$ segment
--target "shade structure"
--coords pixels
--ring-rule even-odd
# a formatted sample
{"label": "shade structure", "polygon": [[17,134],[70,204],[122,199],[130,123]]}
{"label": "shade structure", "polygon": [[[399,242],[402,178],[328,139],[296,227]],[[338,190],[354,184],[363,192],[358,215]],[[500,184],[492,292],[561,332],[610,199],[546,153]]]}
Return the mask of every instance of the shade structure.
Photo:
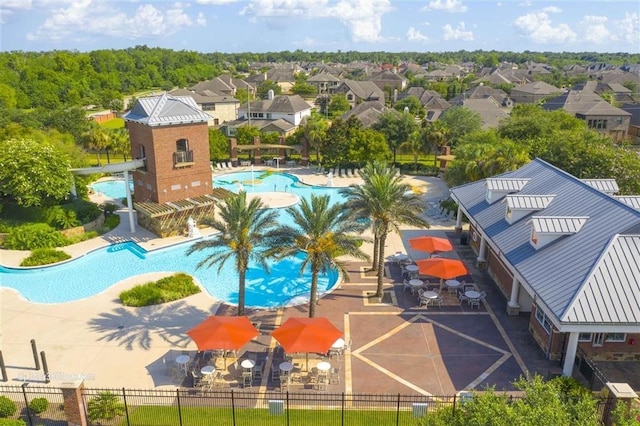
{"label": "shade structure", "polygon": [[186,332],[194,341],[200,351],[211,350],[230,350],[237,351],[260,333],[246,316],[210,316],[193,328]]}
{"label": "shade structure", "polygon": [[468,272],[463,262],[457,259],[439,258],[429,258],[416,261],[416,265],[417,265],[421,274],[437,277],[443,279],[452,279],[467,274]]}
{"label": "shade structure", "polygon": [[415,238],[409,240],[410,247],[415,250],[427,252],[431,254],[440,252],[444,252],[453,250],[453,247],[451,243],[448,239],[429,236],[423,236]]}
{"label": "shade structure", "polygon": [[316,318],[289,318],[278,328],[272,332],[272,336],[277,340],[287,353],[326,353],[337,339],[343,337],[343,333],[337,328],[326,318],[322,317]]}

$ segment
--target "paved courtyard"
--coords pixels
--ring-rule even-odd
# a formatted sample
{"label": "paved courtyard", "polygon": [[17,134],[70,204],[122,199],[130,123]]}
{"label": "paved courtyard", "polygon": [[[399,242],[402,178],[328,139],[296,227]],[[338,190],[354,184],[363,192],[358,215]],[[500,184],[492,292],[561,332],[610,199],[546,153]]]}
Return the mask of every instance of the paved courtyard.
{"label": "paved courtyard", "polygon": [[[399,269],[389,265],[385,279],[385,296],[381,302],[366,297],[376,289],[376,278],[365,272],[369,265],[359,262],[347,262],[351,279],[323,297],[317,309],[317,316],[326,316],[344,332],[345,339],[352,344],[343,356],[327,359],[334,367],[339,368],[339,381],[328,384],[328,392],[448,395],[467,389],[480,389],[487,385],[510,390],[512,380],[528,371],[549,375],[558,365],[544,360],[541,352],[526,332],[526,322],[516,318],[513,323],[505,322],[504,314],[490,306],[494,300],[497,307],[505,302],[476,275],[472,259],[463,258],[469,269],[468,283],[477,282],[478,289],[489,289],[487,300],[479,309],[473,309],[451,296],[442,307],[419,307],[417,298],[404,288]],[[191,386],[188,379],[173,380],[167,372],[163,359],[171,361],[184,351],[194,356],[197,348],[185,332],[210,314],[233,315],[236,309],[213,299],[206,291],[174,303],[142,308],[127,308],[120,304],[117,296],[123,289],[169,274],[155,273],[128,279],[93,297],[80,301],[61,304],[33,304],[9,289],[0,289],[2,351],[9,376],[9,384],[42,383],[42,372],[35,369],[29,340],[35,339],[39,350],[46,354],[53,385],[83,377],[87,387],[140,388]],[[269,373],[283,358],[270,332],[291,316],[307,316],[307,305],[274,310],[248,310],[248,315],[262,333],[239,354],[239,360],[250,355],[264,362],[265,373],[262,379],[253,383],[252,390],[273,390],[279,387]],[[406,230],[388,240],[387,253],[406,250],[406,239],[418,235],[430,235],[455,238],[452,220],[440,215],[435,206],[438,200],[446,196],[446,186],[434,177],[411,180],[412,187],[424,188],[425,216],[434,225],[427,231]],[[124,216],[121,226],[109,236],[70,249],[80,253],[98,245],[132,238],[148,249],[186,239],[177,237],[160,241],[142,229],[132,235],[126,231],[127,221]],[[238,387],[235,360],[231,358],[224,378],[228,386]],[[19,261],[21,253],[8,253],[2,257],[5,264]],[[312,183],[323,178],[300,172],[304,181]],[[309,356],[309,370],[321,360],[320,355]],[[300,356],[293,361],[306,371],[306,357]],[[301,381],[298,390],[313,392],[312,387]],[[461,250],[446,255],[456,257],[466,249],[455,244]],[[352,183],[338,178],[335,186]],[[96,274],[109,265],[96,265]]]}

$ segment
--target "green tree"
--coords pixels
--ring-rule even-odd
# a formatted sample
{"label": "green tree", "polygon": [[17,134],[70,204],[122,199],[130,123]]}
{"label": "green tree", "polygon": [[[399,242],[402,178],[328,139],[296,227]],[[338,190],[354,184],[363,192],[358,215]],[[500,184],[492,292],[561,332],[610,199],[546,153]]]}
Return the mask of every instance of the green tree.
{"label": "green tree", "polygon": [[229,148],[230,150],[229,140],[225,134],[219,129],[209,128],[208,132],[209,138],[209,148],[210,160],[215,161],[219,161],[225,159],[229,157]]}
{"label": "green tree", "polygon": [[409,139],[410,135],[418,129],[418,125],[415,120],[413,115],[406,113],[401,113],[397,111],[387,111],[380,115],[377,122],[371,127],[374,129],[382,133],[385,137],[389,146],[393,153],[393,163],[396,164],[396,156],[398,147]]}
{"label": "green tree", "polygon": [[315,149],[316,153],[316,158],[319,165],[322,161],[321,154],[322,147],[325,142],[328,126],[328,122],[320,115],[313,112],[311,116],[307,117],[302,127],[304,136],[312,149]]}
{"label": "green tree", "polygon": [[17,99],[15,90],[11,87],[6,84],[0,83],[0,108],[4,108],[13,109],[17,107]]}
{"label": "green tree", "polygon": [[296,82],[291,89],[291,93],[299,95],[303,97],[311,97],[315,96],[318,92],[317,88],[313,85],[305,82],[296,81]]}
{"label": "green tree", "polygon": [[414,162],[414,171],[417,172],[418,168],[418,160],[420,155],[425,153],[425,139],[422,131],[416,130],[410,135],[408,140],[400,144],[399,148],[408,150],[412,154]]}
{"label": "green tree", "polygon": [[409,111],[414,117],[420,118],[424,118],[426,114],[425,110],[419,99],[414,96],[408,96],[395,103],[394,109],[400,112],[404,112],[407,107]]}
{"label": "green tree", "polygon": [[346,162],[349,152],[349,124],[345,121],[339,118],[332,121],[331,125],[327,131],[324,145],[323,146],[323,162],[329,165],[337,166]]}
{"label": "green tree", "polygon": [[259,85],[258,86],[256,92],[258,97],[262,99],[267,99],[269,90],[273,90],[274,96],[282,95],[282,88],[278,84],[270,80],[266,80]]}
{"label": "green tree", "polygon": [[375,161],[384,162],[390,161],[392,157],[392,153],[383,135],[379,132],[372,129],[366,129],[358,128],[349,132],[350,136],[350,142],[348,156],[348,162],[360,165]]}
{"label": "green tree", "polygon": [[110,132],[110,145],[115,154],[119,154],[123,156],[124,161],[127,161],[128,156],[131,154],[131,146],[130,142],[129,133],[126,128],[118,128],[120,129],[115,129]]}
{"label": "green tree", "polygon": [[377,271],[377,286],[376,297],[383,297],[384,260],[385,245],[388,232],[394,231],[399,232],[399,225],[407,225],[422,228],[429,228],[429,224],[419,216],[424,209],[424,203],[419,197],[415,195],[408,184],[402,183],[400,175],[395,168],[388,167],[386,163],[368,163],[360,172],[365,184],[359,186],[351,186],[340,190],[341,194],[347,197],[346,210],[356,219],[369,219],[374,233],[374,253],[372,269]]}
{"label": "green tree", "polygon": [[346,255],[359,259],[368,259],[368,255],[363,252],[359,247],[363,239],[354,235],[363,231],[364,225],[348,214],[343,204],[338,203],[330,207],[330,199],[329,195],[317,196],[312,194],[310,200],[304,197],[298,206],[291,207],[286,210],[295,226],[285,224],[275,231],[274,248],[267,254],[281,258],[293,256],[301,251],[306,255],[300,267],[300,273],[310,268],[311,274],[311,281],[309,305],[309,317],[314,318],[318,299],[318,277],[320,273],[327,273],[330,269],[337,268],[343,280],[348,281],[348,273],[343,263],[339,260],[339,256]]}
{"label": "green tree", "polygon": [[331,96],[327,109],[330,118],[336,118],[342,116],[345,112],[349,111],[351,107],[344,94],[335,94]]}
{"label": "green tree", "polygon": [[443,114],[439,120],[443,125],[447,127],[448,131],[450,145],[455,146],[461,138],[465,135],[481,129],[482,125],[482,120],[479,114],[464,107],[459,106],[455,106],[450,108]]}
{"label": "green tree", "polygon": [[260,136],[260,130],[256,127],[247,125],[236,128],[235,136],[237,140],[239,145],[244,145],[253,144],[254,138]]}
{"label": "green tree", "polygon": [[0,194],[3,199],[3,203],[10,202],[23,206],[38,206],[50,204],[64,199],[69,193],[72,182],[72,177],[69,171],[70,164],[67,156],[50,145],[37,143],[32,140],[19,140],[11,139],[0,142]]}
{"label": "green tree", "polygon": [[220,232],[210,238],[196,242],[187,251],[187,256],[199,251],[208,250],[212,251],[209,256],[198,263],[197,268],[204,266],[209,268],[217,265],[219,272],[226,262],[232,260],[235,264],[235,269],[238,273],[238,316],[244,315],[245,305],[246,274],[250,260],[254,261],[264,269],[269,270],[266,253],[273,247],[272,234],[277,225],[277,213],[273,210],[267,209],[259,198],[247,199],[246,192],[241,191],[217,204],[218,213],[216,217],[207,219],[205,223]]}
{"label": "green tree", "polygon": [[88,130],[83,136],[83,142],[86,147],[95,151],[97,158],[97,165],[101,167],[101,158],[100,154],[103,149],[108,149],[111,141],[110,136],[107,130],[96,123],[93,122],[90,126]]}

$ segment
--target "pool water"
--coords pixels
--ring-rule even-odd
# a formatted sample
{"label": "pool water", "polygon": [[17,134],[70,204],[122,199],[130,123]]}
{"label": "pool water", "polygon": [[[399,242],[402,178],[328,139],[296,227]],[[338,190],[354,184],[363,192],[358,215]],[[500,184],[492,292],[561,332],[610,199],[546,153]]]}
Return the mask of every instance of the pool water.
{"label": "pool water", "polygon": [[[217,267],[196,269],[196,265],[212,251],[205,251],[186,256],[186,252],[192,243],[188,242],[149,252],[132,242],[113,244],[66,263],[48,267],[21,269],[0,267],[0,281],[3,286],[13,288],[30,301],[42,303],[61,303],[83,299],[102,292],[122,280],[141,274],[156,272],[182,272],[195,276],[214,298],[232,304],[238,304],[238,275],[231,259],[218,273]],[[301,275],[299,271],[303,258],[302,252],[298,257],[270,263],[270,274],[255,264],[250,264],[246,278],[245,304],[249,307],[269,308],[306,303],[310,292],[311,273],[307,271]],[[216,176],[212,186],[222,187],[236,193],[241,189],[251,193],[278,191],[292,192],[303,199],[313,194],[330,196],[331,203],[344,202],[344,197],[338,192],[339,188],[305,185],[295,176],[284,173],[236,172]],[[124,179],[97,182],[92,185],[93,189],[109,198],[118,199],[125,197]],[[319,276],[318,289],[320,295],[336,285],[338,277],[337,270]],[[287,215],[282,208],[279,216]]]}

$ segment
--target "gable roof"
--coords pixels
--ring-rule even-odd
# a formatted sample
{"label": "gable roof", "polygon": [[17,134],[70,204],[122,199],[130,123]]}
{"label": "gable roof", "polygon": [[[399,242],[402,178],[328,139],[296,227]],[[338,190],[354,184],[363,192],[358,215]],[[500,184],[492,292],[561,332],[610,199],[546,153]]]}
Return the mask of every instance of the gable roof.
{"label": "gable roof", "polygon": [[[252,112],[260,112],[279,113],[292,114],[311,109],[310,105],[301,97],[298,95],[293,95],[289,96],[285,95],[281,95],[271,99],[251,101],[250,106]],[[247,108],[247,104],[243,104],[240,109],[245,111]]]}
{"label": "gable roof", "polygon": [[384,91],[377,86],[373,81],[358,81],[345,79],[336,90],[340,92],[352,91],[359,99],[366,100],[377,100],[384,101]]}
{"label": "gable roof", "polygon": [[136,122],[150,126],[156,126],[180,124],[193,123],[207,123],[212,117],[199,109],[194,99],[189,96],[173,96],[166,93],[161,95],[138,98],[133,108],[122,117],[128,121]]}
{"label": "gable roof", "polygon": [[609,115],[620,116],[629,116],[629,113],[613,106],[607,102],[595,93],[588,90],[571,90],[547,101],[542,105],[543,109],[552,110],[563,109],[571,114],[592,115],[600,115],[605,116]]}
{"label": "gable roof", "polygon": [[536,95],[548,95],[560,93],[563,91],[560,89],[543,81],[535,81],[524,85],[515,87],[511,89],[511,93],[515,92],[519,92]]}
{"label": "gable roof", "polygon": [[[548,313],[556,318],[559,325],[578,323],[640,325],[640,259],[636,245],[640,246],[640,212],[609,195],[596,189],[577,178],[541,160],[537,159],[517,170],[500,176],[511,178],[531,179],[518,193],[536,195],[555,194],[554,200],[544,209],[537,212],[536,216],[559,217],[588,217],[579,231],[572,235],[564,236],[537,250],[530,244],[531,224],[526,219],[510,224],[506,221],[504,206],[500,203],[488,204],[485,198],[485,181],[479,181],[452,188],[451,193],[474,225],[488,238],[489,243],[505,263],[509,265],[531,291],[533,297],[547,307]],[[613,305],[605,299],[596,300],[588,299],[591,304],[588,308],[581,304],[596,286],[605,286],[600,290],[620,299]],[[605,283],[596,276],[599,270],[609,271]],[[630,235],[616,243],[617,235]]]}
{"label": "gable roof", "polygon": [[387,107],[382,103],[378,101],[366,101],[357,105],[342,115],[341,118],[346,121],[352,116],[354,116],[362,123],[363,127],[368,128],[378,121],[381,114],[386,111],[390,111],[391,109]]}

